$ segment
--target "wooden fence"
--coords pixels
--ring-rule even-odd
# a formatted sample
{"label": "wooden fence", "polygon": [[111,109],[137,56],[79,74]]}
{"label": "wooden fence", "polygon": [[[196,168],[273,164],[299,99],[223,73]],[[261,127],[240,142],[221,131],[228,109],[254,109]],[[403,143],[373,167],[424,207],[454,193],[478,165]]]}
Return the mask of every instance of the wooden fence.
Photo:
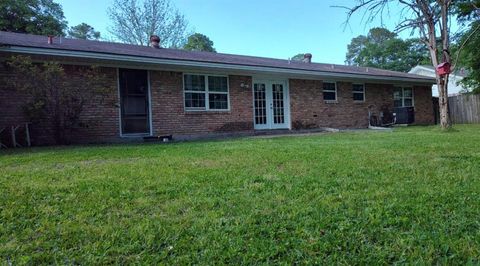
{"label": "wooden fence", "polygon": [[448,97],[450,113],[453,124],[472,123],[480,123],[480,94],[475,95],[469,94],[460,94],[462,95],[452,96]]}

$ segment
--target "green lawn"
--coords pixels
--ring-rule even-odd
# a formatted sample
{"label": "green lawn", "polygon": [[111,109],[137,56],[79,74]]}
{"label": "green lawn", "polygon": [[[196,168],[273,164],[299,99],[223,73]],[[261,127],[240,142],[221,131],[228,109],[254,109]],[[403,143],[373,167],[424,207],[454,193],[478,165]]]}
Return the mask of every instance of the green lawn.
{"label": "green lawn", "polygon": [[213,264],[302,263],[378,264],[402,263],[453,264],[480,264],[480,125],[457,126],[455,131],[444,133],[433,127],[398,128],[393,132],[355,132],[269,138],[245,138],[229,140],[165,144],[136,144],[101,146],[83,146],[13,150],[0,152],[0,263],[27,264],[105,264],[116,263]]}

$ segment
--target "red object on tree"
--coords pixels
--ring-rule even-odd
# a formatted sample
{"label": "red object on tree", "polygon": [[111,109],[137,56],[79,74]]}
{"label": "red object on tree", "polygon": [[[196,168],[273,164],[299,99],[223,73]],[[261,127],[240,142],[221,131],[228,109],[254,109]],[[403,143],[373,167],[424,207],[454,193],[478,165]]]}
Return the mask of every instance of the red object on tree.
{"label": "red object on tree", "polygon": [[443,76],[451,73],[451,67],[450,63],[446,62],[439,64],[436,68],[437,73],[441,76]]}

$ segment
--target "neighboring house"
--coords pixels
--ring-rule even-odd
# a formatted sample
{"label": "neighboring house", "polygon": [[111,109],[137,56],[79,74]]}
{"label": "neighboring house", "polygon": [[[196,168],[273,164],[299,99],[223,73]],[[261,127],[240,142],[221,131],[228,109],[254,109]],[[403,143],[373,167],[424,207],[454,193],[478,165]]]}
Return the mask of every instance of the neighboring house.
{"label": "neighboring house", "polygon": [[[95,109],[101,122],[86,129],[82,128],[75,132],[74,142],[108,142],[148,136],[172,135],[175,139],[228,134],[250,134],[262,130],[282,129],[293,130],[325,127],[342,128],[367,128],[369,109],[379,113],[386,108],[390,110],[406,108],[414,111],[414,124],[430,124],[434,123],[431,89],[434,79],[416,75],[370,68],[328,64],[311,63],[311,55],[307,54],[303,62],[257,57],[159,48],[95,41],[55,38],[50,45],[45,36],[0,32],[0,58],[3,62],[12,55],[25,54],[38,61],[55,60],[67,65],[100,65],[118,91],[110,98],[117,101],[117,105],[100,104],[93,99],[90,108]],[[25,122],[21,107],[21,95],[0,83],[0,128]],[[34,137],[37,144],[47,143],[51,137],[48,130],[42,130]],[[0,76],[8,75],[8,70],[0,63]]]}
{"label": "neighboring house", "polygon": [[[449,74],[448,93],[450,95],[456,95],[467,90],[460,84],[458,83],[465,77],[465,73],[458,72],[460,73],[457,73]],[[409,72],[409,73],[423,76],[435,78],[436,76],[435,69],[433,66],[423,65],[419,65],[412,68]],[[434,97],[438,97],[438,89],[437,85],[433,85],[432,88],[432,94]]]}

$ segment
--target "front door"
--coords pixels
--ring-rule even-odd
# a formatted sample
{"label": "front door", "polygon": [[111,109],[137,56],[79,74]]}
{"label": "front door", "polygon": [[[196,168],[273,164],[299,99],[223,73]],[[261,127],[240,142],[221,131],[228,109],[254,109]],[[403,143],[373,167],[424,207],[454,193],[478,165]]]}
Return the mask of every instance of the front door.
{"label": "front door", "polygon": [[255,129],[272,129],[289,128],[288,88],[285,81],[267,80],[256,80],[253,85],[254,111],[254,121]]}

